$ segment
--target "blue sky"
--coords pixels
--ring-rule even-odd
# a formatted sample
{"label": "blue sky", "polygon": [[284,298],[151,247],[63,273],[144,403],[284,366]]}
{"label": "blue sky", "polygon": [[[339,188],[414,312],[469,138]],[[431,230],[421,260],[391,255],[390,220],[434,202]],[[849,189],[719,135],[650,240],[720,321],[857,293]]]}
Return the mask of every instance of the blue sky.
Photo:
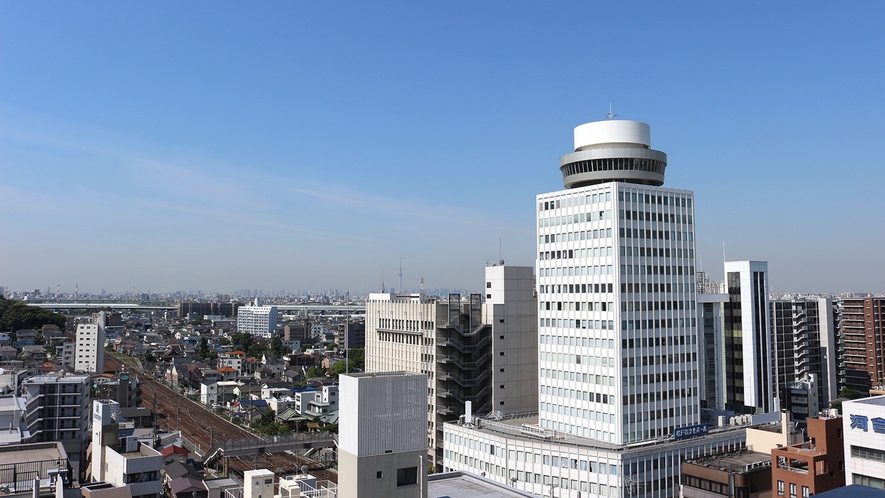
{"label": "blue sky", "polygon": [[405,288],[415,288],[423,275],[427,288],[481,288],[483,266],[502,255],[508,264],[534,265],[534,195],[562,188],[557,159],[571,150],[573,127],[605,117],[610,101],[619,117],[650,123],[653,147],[669,154],[666,186],[695,190],[698,249],[711,276],[721,280],[723,242],[729,259],[767,259],[774,292],[885,292],[883,197],[885,137],[885,3],[749,2],[728,5],[715,2],[261,2],[127,2],[0,2],[0,285],[15,289],[38,288],[154,292],[188,289],[228,292],[238,289],[349,289],[359,292],[379,289],[383,272],[388,286],[396,286],[400,258]]}

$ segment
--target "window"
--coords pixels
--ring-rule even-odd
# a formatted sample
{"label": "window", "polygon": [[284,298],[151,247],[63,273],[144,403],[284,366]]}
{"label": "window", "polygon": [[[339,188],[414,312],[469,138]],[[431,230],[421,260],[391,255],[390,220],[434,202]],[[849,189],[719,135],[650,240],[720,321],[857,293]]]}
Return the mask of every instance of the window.
{"label": "window", "polygon": [[802,486],[802,494],[803,498],[809,498],[810,494],[810,491],[808,486]]}
{"label": "window", "polygon": [[790,498],[797,498],[797,485],[794,483],[790,483],[789,487],[790,489]]}
{"label": "window", "polygon": [[377,479],[381,479],[383,475],[382,471],[377,471],[376,473],[376,477]]}
{"label": "window", "polygon": [[403,486],[417,484],[418,472],[418,467],[409,467],[405,468],[397,469],[397,487]]}

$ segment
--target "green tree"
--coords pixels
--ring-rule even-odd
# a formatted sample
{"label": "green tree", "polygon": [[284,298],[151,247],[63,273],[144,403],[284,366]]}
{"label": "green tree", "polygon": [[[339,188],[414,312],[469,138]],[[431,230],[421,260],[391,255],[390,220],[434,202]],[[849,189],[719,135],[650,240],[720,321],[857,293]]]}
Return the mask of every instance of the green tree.
{"label": "green tree", "polygon": [[363,371],[365,368],[365,353],[364,349],[360,348],[355,348],[353,349],[346,350],[346,355],[348,363],[348,367],[349,371]]}
{"label": "green tree", "polygon": [[338,378],[340,374],[346,373],[347,365],[345,361],[336,361],[331,367],[329,373],[331,377]]}
{"label": "green tree", "polygon": [[197,345],[197,359],[201,361],[206,361],[210,359],[209,343],[209,339],[202,337],[200,339],[200,344]]}
{"label": "green tree", "polygon": [[845,398],[851,400],[858,399],[864,397],[863,393],[854,389],[848,388],[846,387],[841,390],[839,394],[839,398]]}
{"label": "green tree", "polygon": [[324,369],[312,366],[306,372],[306,377],[309,378],[320,377],[324,377],[325,373]]}
{"label": "green tree", "polygon": [[66,319],[64,315],[34,306],[30,306],[23,302],[9,300],[4,298],[0,297],[0,330],[6,330],[15,331],[20,329],[33,328],[40,328],[46,324],[54,324],[64,330]]}
{"label": "green tree", "polygon": [[250,348],[253,344],[253,338],[251,334],[247,333],[236,333],[231,335],[231,343],[236,348],[248,353]]}
{"label": "green tree", "polygon": [[271,339],[270,350],[273,355],[277,357],[281,357],[288,353],[288,349],[283,345],[282,337],[276,336]]}

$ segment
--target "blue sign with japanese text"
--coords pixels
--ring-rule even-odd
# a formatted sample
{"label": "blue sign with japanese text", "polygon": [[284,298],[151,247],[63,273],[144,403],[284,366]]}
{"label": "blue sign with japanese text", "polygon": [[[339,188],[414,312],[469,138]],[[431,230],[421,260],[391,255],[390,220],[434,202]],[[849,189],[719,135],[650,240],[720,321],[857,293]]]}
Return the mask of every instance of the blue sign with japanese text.
{"label": "blue sign with japanese text", "polygon": [[851,414],[850,417],[850,429],[860,429],[866,432],[871,422],[873,431],[873,432],[885,434],[885,418],[877,417],[870,419],[867,416]]}
{"label": "blue sign with japanese text", "polygon": [[693,437],[704,436],[708,434],[708,425],[696,425],[694,426],[690,426],[682,427],[675,429],[674,434],[674,439],[683,439]]}

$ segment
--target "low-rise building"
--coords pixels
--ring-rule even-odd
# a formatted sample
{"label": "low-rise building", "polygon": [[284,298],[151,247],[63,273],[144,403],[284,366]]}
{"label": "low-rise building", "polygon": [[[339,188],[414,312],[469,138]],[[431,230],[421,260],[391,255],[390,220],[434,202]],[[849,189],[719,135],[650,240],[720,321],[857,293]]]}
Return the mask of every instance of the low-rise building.
{"label": "low-rise building", "polygon": [[845,485],[845,463],[842,420],[840,416],[830,416],[826,417],[809,417],[805,419],[809,441],[797,444],[771,449],[772,471],[772,488],[778,496],[798,496],[807,497]]}
{"label": "low-rise building", "polygon": [[685,498],[709,498],[718,497],[741,498],[752,498],[771,495],[771,455],[744,449],[739,451],[712,455],[682,462],[681,488],[680,495]]}

